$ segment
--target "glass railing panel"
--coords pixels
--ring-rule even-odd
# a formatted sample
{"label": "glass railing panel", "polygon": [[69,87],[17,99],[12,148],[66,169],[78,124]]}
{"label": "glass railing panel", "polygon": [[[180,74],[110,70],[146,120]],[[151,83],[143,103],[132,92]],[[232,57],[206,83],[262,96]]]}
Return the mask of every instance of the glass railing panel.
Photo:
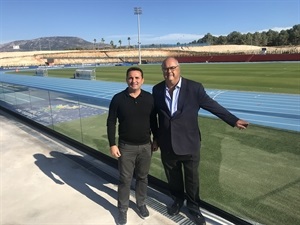
{"label": "glass railing panel", "polygon": [[150,170],[149,174],[163,181],[167,182],[166,175],[165,177],[165,172],[163,168],[163,166],[161,162],[160,150],[153,152],[151,161]]}
{"label": "glass railing panel", "polygon": [[4,103],[4,93],[5,89],[4,88],[5,84],[1,82],[0,83],[0,105],[2,106]]}
{"label": "glass railing panel", "polygon": [[0,105],[2,105],[2,101],[4,100],[4,91],[3,84],[4,83],[0,82]]}
{"label": "glass railing panel", "polygon": [[15,85],[6,83],[3,83],[2,86],[3,95],[2,98],[2,103],[1,105],[6,108],[10,110],[15,111],[16,100],[15,95]]}
{"label": "glass railing panel", "polygon": [[298,224],[300,220],[299,212],[300,208],[299,203],[300,199],[299,195],[300,181],[299,174],[300,170],[299,137],[299,132],[283,130],[251,124],[247,130],[240,131],[232,128],[218,119],[212,119],[200,117],[202,134],[201,161],[200,165],[201,199],[206,202],[236,216],[255,223],[264,224]]}
{"label": "glass railing panel", "polygon": [[50,101],[50,105],[53,124],[53,129],[58,132],[68,137],[77,141],[82,142],[81,128],[80,107],[77,96],[73,95],[50,91],[49,93]]}
{"label": "glass railing panel", "polygon": [[53,129],[53,125],[52,120],[50,102],[49,97],[49,93],[48,91],[34,88],[29,88],[31,106],[32,118],[34,121],[47,127]]}
{"label": "glass railing panel", "polygon": [[25,86],[17,85],[15,87],[15,99],[16,97],[15,111],[20,114],[30,119],[32,119],[31,101],[30,96],[29,88]]}
{"label": "glass railing panel", "polygon": [[99,98],[95,98],[89,97],[79,96],[80,112],[81,120],[82,136],[83,144],[95,149],[100,152],[110,156],[109,147],[107,139],[106,130],[106,123],[108,108],[103,104],[103,100]]}

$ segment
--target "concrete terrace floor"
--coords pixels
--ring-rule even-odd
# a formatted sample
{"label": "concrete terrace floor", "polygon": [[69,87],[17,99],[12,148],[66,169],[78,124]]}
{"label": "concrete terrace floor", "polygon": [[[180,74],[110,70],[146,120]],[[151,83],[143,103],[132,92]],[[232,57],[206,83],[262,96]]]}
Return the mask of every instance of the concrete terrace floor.
{"label": "concrete terrace floor", "polygon": [[[47,135],[12,116],[0,110],[0,143],[1,156],[0,167],[1,171],[0,198],[0,225],[103,225],[114,225],[118,216],[117,203],[117,183],[118,171],[114,168],[108,166],[102,162],[78,150]],[[134,190],[131,191],[131,198],[127,224],[144,225],[149,224],[153,225],[194,224],[190,218],[185,207],[178,216],[170,217],[166,211],[166,205],[171,204],[171,198],[153,189],[149,188],[147,201],[150,217],[144,220],[138,216],[135,206]],[[201,210],[207,221],[207,225],[233,224],[207,211]]]}

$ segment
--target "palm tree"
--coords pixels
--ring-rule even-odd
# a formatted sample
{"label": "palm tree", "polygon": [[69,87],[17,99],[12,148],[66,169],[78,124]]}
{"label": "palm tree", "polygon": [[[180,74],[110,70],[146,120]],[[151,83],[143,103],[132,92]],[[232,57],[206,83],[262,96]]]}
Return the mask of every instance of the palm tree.
{"label": "palm tree", "polygon": [[104,38],[101,38],[101,43],[99,40],[99,48],[100,48],[102,44],[102,48],[104,48],[104,42],[105,42]]}
{"label": "palm tree", "polygon": [[129,37],[127,38],[128,42],[128,48],[130,48],[130,42],[131,38]]}
{"label": "palm tree", "polygon": [[122,41],[121,40],[117,41],[119,42],[121,48]]}
{"label": "palm tree", "polygon": [[113,48],[114,47],[114,43],[111,39],[110,44]]}
{"label": "palm tree", "polygon": [[96,40],[96,39],[94,39],[94,48],[95,50]]}

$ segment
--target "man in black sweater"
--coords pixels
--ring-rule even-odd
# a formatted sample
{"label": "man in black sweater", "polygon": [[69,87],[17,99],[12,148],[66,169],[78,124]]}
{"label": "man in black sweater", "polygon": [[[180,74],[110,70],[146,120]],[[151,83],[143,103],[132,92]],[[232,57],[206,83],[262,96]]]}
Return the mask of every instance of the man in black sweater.
{"label": "man in black sweater", "polygon": [[[140,216],[143,218],[149,217],[149,212],[145,204],[145,200],[147,196],[148,175],[150,167],[152,152],[157,150],[156,144],[153,145],[151,139],[151,132],[155,138],[157,127],[157,123],[156,116],[154,112],[154,101],[151,94],[141,89],[141,87],[144,82],[143,71],[138,67],[130,67],[126,73],[126,80],[128,87],[123,91],[116,94],[112,99],[109,108],[109,112],[107,120],[107,132],[110,148],[111,156],[118,158],[119,177],[118,194],[118,210],[119,208],[118,224],[127,224],[127,212],[129,204],[130,187],[134,171],[136,175],[136,188],[135,192],[137,208]],[[116,127],[117,119],[119,124],[118,129],[118,145],[116,142]]]}

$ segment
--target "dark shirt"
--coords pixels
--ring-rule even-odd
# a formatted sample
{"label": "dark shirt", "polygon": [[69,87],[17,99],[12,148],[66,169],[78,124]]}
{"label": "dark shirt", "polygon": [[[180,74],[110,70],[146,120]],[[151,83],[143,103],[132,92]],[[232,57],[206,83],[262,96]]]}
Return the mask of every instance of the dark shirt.
{"label": "dark shirt", "polygon": [[116,145],[116,128],[117,118],[119,123],[118,128],[119,141],[126,144],[139,145],[149,143],[151,139],[151,130],[155,138],[157,126],[156,116],[154,112],[154,101],[152,95],[148,92],[141,90],[140,95],[136,98],[131,97],[128,92],[128,88],[123,91],[116,94],[112,99],[109,108],[109,112],[107,120],[107,133],[110,146]]}

